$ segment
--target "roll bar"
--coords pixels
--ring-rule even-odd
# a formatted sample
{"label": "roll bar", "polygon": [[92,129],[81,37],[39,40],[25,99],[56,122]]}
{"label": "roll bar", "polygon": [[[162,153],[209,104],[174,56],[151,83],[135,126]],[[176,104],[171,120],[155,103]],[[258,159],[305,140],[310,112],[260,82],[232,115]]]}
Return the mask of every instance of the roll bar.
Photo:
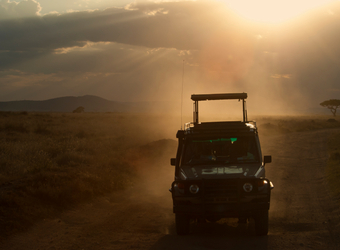
{"label": "roll bar", "polygon": [[198,124],[199,123],[198,114],[198,103],[199,101],[216,100],[228,100],[235,99],[242,100],[243,108],[243,122],[247,122],[247,116],[246,103],[245,99],[247,99],[247,93],[224,93],[222,94],[195,94],[191,95],[191,98],[194,102],[194,107],[193,118],[194,124]]}

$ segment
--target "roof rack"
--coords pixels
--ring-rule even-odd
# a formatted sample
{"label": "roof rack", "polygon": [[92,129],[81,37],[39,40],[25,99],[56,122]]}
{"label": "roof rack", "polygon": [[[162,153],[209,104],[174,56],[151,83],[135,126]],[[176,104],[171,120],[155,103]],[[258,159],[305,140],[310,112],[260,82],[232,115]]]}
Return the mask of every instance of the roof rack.
{"label": "roof rack", "polygon": [[189,123],[185,123],[185,130],[178,130],[177,138],[183,137],[184,135],[196,137],[203,137],[207,135],[212,136],[210,135],[215,135],[219,136],[224,135],[236,135],[240,136],[242,135],[246,136],[253,133],[258,134],[256,123],[257,122],[251,121],[244,123],[241,121],[229,121],[227,122],[204,122],[199,124]]}
{"label": "roof rack", "polygon": [[194,93],[191,97],[192,100],[195,101],[215,100],[236,99],[243,99],[241,100],[247,99],[247,93],[225,93],[223,94],[201,94],[195,95]]}
{"label": "roof rack", "polygon": [[194,106],[193,119],[195,125],[199,124],[198,113],[198,101],[215,100],[226,100],[235,99],[242,100],[243,108],[243,122],[246,123],[247,121],[247,116],[246,103],[245,99],[247,99],[247,93],[224,93],[220,94],[195,94],[191,96],[191,98],[194,102]]}

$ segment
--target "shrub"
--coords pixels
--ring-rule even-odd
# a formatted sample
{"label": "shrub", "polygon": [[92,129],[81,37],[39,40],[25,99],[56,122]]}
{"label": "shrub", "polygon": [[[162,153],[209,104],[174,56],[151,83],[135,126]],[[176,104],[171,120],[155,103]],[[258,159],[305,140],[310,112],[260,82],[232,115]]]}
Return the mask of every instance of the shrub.
{"label": "shrub", "polygon": [[24,133],[28,133],[29,131],[27,127],[24,123],[20,122],[14,122],[10,123],[6,123],[4,127],[4,129],[8,132],[15,132]]}
{"label": "shrub", "polygon": [[38,123],[34,129],[34,133],[38,134],[42,134],[46,135],[51,133],[51,132],[48,128],[47,124],[39,123]]}

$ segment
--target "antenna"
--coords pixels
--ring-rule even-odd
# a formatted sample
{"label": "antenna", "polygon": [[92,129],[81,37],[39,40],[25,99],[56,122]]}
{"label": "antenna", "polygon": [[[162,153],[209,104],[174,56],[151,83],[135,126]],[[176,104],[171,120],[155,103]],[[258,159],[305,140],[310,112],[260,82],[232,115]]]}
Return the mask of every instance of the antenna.
{"label": "antenna", "polygon": [[182,129],[182,121],[183,115],[182,117],[183,109],[183,93],[184,77],[184,64],[185,60],[183,60],[183,64],[182,79],[182,84],[181,99],[181,131]]}

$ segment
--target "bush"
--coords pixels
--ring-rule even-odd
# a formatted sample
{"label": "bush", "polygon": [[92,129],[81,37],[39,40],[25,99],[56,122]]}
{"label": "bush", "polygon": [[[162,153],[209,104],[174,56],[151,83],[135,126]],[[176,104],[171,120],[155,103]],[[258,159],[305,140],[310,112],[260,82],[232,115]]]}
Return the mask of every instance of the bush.
{"label": "bush", "polygon": [[340,133],[338,132],[339,133],[334,133],[330,138],[328,142],[329,157],[326,170],[329,183],[332,191],[335,196],[340,199],[340,181],[339,183],[340,175]]}
{"label": "bush", "polygon": [[[0,184],[2,188],[0,194],[0,212],[1,216],[0,238],[13,232],[23,230],[32,225],[36,220],[56,215],[64,210],[101,195],[131,186],[134,181],[138,178],[136,169],[139,167],[145,171],[150,170],[151,164],[140,166],[143,155],[143,162],[151,163],[161,156],[165,148],[178,145],[174,141],[162,140],[157,143],[158,139],[167,138],[165,129],[171,130],[171,136],[176,129],[169,126],[169,122],[156,116],[115,113],[106,114],[84,113],[75,115],[71,113],[30,113],[0,112],[3,125],[0,125]],[[130,152],[137,152],[141,157],[139,158]]]}
{"label": "bush", "polygon": [[15,132],[24,133],[28,133],[29,131],[26,125],[21,122],[17,123],[19,122],[15,122],[13,123],[6,123],[4,127],[4,129],[8,132]]}
{"label": "bush", "polygon": [[35,132],[33,133],[40,134],[46,135],[51,133],[51,132],[48,128],[47,124],[39,123],[38,123],[34,129],[33,131]]}

